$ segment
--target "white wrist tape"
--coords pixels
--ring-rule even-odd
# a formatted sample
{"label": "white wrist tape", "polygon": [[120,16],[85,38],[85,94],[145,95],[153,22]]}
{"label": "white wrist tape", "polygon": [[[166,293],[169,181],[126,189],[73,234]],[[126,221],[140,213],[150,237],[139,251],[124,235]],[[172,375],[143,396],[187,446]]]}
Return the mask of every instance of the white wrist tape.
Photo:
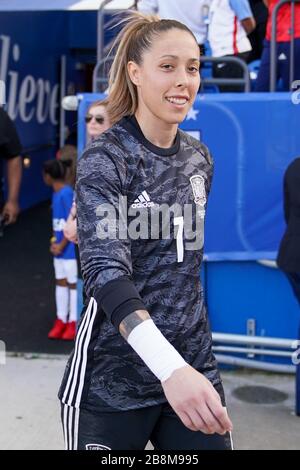
{"label": "white wrist tape", "polygon": [[175,370],[188,365],[177,351],[167,340],[156,326],[153,321],[150,319],[143,322],[133,329],[128,338],[128,342],[145,363],[158,379],[162,382],[168,379]]}

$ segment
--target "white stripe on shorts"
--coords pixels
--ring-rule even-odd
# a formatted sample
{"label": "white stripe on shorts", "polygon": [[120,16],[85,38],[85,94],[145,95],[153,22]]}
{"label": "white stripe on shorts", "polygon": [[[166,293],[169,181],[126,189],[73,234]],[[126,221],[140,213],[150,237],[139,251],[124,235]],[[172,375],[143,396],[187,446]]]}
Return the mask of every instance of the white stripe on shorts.
{"label": "white stripe on shorts", "polygon": [[[68,379],[66,387],[63,395],[62,402],[72,407],[72,400],[74,395],[74,391],[76,386],[77,378],[82,355],[82,351],[84,347],[84,342],[86,342],[86,333],[89,327],[89,323],[91,322],[91,316],[93,315],[93,322],[97,311],[97,307],[93,308],[96,302],[92,297],[78,331],[76,338],[75,346],[75,350],[71,365]],[[69,398],[67,399],[69,392],[70,392]]]}
{"label": "white stripe on shorts", "polygon": [[[80,326],[76,339],[75,350],[65,391],[62,400],[64,404],[63,423],[65,439],[65,446],[66,450],[77,450],[78,446],[78,434],[80,409],[79,408],[84,384],[84,380],[87,362],[87,354],[89,343],[91,338],[92,330],[97,311],[97,304],[95,299],[91,298],[84,318]],[[75,390],[78,383],[78,374],[79,376],[79,384],[77,393],[75,397]],[[73,399],[75,398],[75,402],[73,406]],[[68,393],[70,398],[67,399]]]}
{"label": "white stripe on shorts", "polygon": [[229,432],[231,445],[231,450],[234,450],[234,446],[233,441],[232,432]]}

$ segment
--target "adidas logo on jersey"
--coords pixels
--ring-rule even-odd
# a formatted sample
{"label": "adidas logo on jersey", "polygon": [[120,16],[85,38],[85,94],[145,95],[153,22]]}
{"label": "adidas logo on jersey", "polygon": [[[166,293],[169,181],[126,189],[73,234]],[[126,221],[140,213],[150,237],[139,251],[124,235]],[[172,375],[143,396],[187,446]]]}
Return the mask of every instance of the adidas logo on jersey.
{"label": "adidas logo on jersey", "polygon": [[133,209],[148,208],[155,207],[155,205],[151,200],[147,192],[145,191],[143,191],[143,192],[134,202],[131,206]]}

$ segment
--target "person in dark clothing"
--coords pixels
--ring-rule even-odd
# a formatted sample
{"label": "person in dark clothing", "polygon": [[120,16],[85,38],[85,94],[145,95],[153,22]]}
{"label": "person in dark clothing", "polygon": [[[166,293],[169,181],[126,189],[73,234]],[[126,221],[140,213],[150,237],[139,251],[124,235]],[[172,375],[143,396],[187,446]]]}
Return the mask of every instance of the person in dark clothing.
{"label": "person in dark clothing", "polygon": [[284,176],[284,214],[287,227],[281,242],[278,254],[277,263],[280,269],[286,273],[290,281],[300,306],[300,158],[296,158],[288,167]]}
{"label": "person in dark clothing", "polygon": [[[0,106],[0,218],[2,224],[10,224],[16,221],[19,211],[19,206],[18,201],[22,172],[22,161],[20,154],[22,149],[20,141],[13,123],[4,109]],[[7,199],[4,198],[4,162],[6,162],[7,176],[7,188],[8,190]]]}
{"label": "person in dark clothing", "polygon": [[[286,275],[291,285],[294,294],[300,306],[300,158],[296,158],[288,167],[284,176],[284,215],[287,226],[279,248],[277,259],[277,265]],[[300,364],[297,367],[297,381],[296,404],[296,413],[300,417]],[[300,341],[300,326],[299,324],[298,337]]]}
{"label": "person in dark clothing", "polygon": [[263,45],[265,37],[268,18],[268,10],[263,0],[249,0],[250,5],[256,24],[254,31],[249,34],[248,37],[251,43],[252,49],[248,58],[249,63],[253,61],[261,59],[263,49]]}

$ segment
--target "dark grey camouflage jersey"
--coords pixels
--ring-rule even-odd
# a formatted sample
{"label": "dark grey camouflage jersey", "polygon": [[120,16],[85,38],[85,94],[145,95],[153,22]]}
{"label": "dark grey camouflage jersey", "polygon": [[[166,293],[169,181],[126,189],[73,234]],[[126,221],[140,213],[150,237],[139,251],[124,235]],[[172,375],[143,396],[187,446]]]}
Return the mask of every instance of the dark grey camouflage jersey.
{"label": "dark grey camouflage jersey", "polygon": [[[86,150],[78,166],[77,193],[80,253],[85,289],[89,298],[93,297],[95,291],[115,279],[126,276],[133,281],[148,311],[156,325],[189,364],[202,373],[214,384],[220,381],[215,359],[212,353],[212,343],[200,279],[200,267],[203,255],[204,216],[211,183],[213,164],[207,148],[197,140],[179,130],[173,147],[169,149],[158,148],[144,138],[134,118],[125,118],[105,133]],[[161,384],[108,319],[93,299],[81,321],[74,351],[68,363],[59,394],[61,401],[71,406],[91,408],[99,410],[128,410],[156,405],[166,401]],[[109,214],[110,207],[114,207],[118,219],[122,218],[123,222],[114,239],[98,239],[105,226],[102,211],[104,203]],[[120,236],[124,226],[124,212],[120,208],[120,196],[127,197],[128,219],[127,224],[131,238]],[[111,236],[115,229],[111,213],[106,227]],[[157,217],[162,207],[174,208],[166,215]],[[138,239],[133,229],[142,227],[143,239]],[[170,220],[170,237],[166,236],[168,221]],[[136,214],[140,214],[139,225],[136,220]]]}

